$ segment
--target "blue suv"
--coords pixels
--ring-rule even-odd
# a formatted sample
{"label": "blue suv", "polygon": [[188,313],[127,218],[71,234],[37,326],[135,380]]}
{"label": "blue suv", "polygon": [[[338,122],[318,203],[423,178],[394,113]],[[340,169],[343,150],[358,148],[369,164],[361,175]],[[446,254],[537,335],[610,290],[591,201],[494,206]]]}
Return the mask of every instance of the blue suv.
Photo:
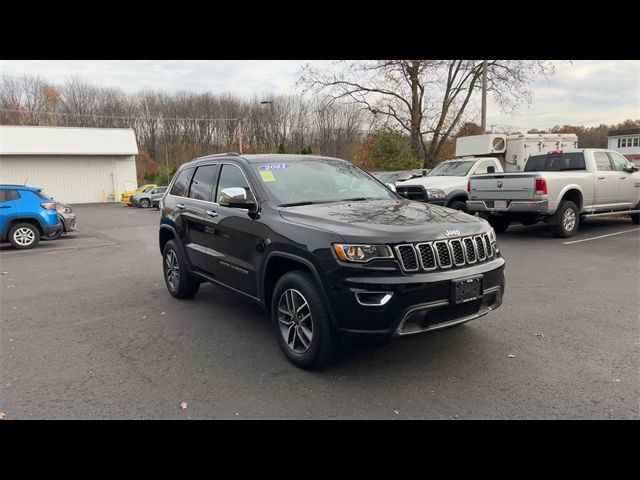
{"label": "blue suv", "polygon": [[56,233],[63,228],[59,220],[55,202],[43,193],[42,189],[20,185],[0,185],[0,241],[9,241],[16,249],[27,249],[35,247],[38,243],[41,236],[48,236]]}

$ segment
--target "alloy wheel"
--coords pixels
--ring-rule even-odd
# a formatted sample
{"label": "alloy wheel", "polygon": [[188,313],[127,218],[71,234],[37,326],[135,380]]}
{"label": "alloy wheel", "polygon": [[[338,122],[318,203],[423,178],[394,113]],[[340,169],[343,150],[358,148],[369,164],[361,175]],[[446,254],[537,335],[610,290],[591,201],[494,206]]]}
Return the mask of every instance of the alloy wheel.
{"label": "alloy wheel", "polygon": [[32,244],[35,240],[35,234],[33,230],[26,227],[18,228],[14,233],[14,239],[16,243],[22,246],[27,246]]}
{"label": "alloy wheel", "polygon": [[305,353],[309,348],[312,342],[313,336],[313,324],[312,317],[309,305],[306,299],[298,290],[292,289],[287,289],[281,295],[278,304],[278,322],[280,331],[285,341],[291,350],[299,354]]}
{"label": "alloy wheel", "polygon": [[575,226],[576,222],[576,215],[574,211],[570,208],[569,208],[564,212],[563,219],[563,226],[565,230],[565,231],[569,232],[573,230]]}
{"label": "alloy wheel", "polygon": [[168,250],[168,251],[165,257],[166,273],[165,273],[167,281],[173,290],[177,290],[179,284],[180,274],[178,261],[176,253],[172,250]]}

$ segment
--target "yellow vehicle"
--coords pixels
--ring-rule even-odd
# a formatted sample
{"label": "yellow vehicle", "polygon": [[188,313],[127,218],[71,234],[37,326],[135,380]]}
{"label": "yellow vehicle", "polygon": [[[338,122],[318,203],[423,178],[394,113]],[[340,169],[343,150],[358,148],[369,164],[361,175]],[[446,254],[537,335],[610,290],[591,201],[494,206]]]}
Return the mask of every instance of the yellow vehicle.
{"label": "yellow vehicle", "polygon": [[146,184],[141,186],[137,190],[127,191],[123,192],[121,198],[121,204],[131,206],[131,197],[135,195],[141,194],[158,187],[158,185],[154,184]]}

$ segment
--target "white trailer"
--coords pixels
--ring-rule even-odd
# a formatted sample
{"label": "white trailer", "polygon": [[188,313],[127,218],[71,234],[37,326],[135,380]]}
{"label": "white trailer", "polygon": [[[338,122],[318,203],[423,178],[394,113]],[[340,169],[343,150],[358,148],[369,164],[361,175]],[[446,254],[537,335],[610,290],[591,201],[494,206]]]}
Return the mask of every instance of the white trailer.
{"label": "white trailer", "polygon": [[523,171],[527,160],[532,153],[544,153],[551,151],[577,148],[577,135],[573,134],[519,134],[515,135],[497,134],[487,134],[457,138],[456,144],[456,157],[476,156],[475,157],[485,156],[498,157],[506,172]]}

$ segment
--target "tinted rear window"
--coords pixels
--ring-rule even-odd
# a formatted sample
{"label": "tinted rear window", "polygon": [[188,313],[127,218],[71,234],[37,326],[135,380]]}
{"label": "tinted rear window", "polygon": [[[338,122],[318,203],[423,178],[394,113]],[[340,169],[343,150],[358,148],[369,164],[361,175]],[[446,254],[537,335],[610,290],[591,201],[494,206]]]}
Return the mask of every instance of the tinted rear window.
{"label": "tinted rear window", "polygon": [[557,155],[531,155],[527,161],[525,166],[524,171],[557,171],[580,170],[586,170],[585,165],[584,154],[581,152],[574,152],[572,153],[565,153]]}
{"label": "tinted rear window", "polygon": [[40,199],[47,200],[51,200],[51,198],[42,191],[36,191],[34,192]]}

